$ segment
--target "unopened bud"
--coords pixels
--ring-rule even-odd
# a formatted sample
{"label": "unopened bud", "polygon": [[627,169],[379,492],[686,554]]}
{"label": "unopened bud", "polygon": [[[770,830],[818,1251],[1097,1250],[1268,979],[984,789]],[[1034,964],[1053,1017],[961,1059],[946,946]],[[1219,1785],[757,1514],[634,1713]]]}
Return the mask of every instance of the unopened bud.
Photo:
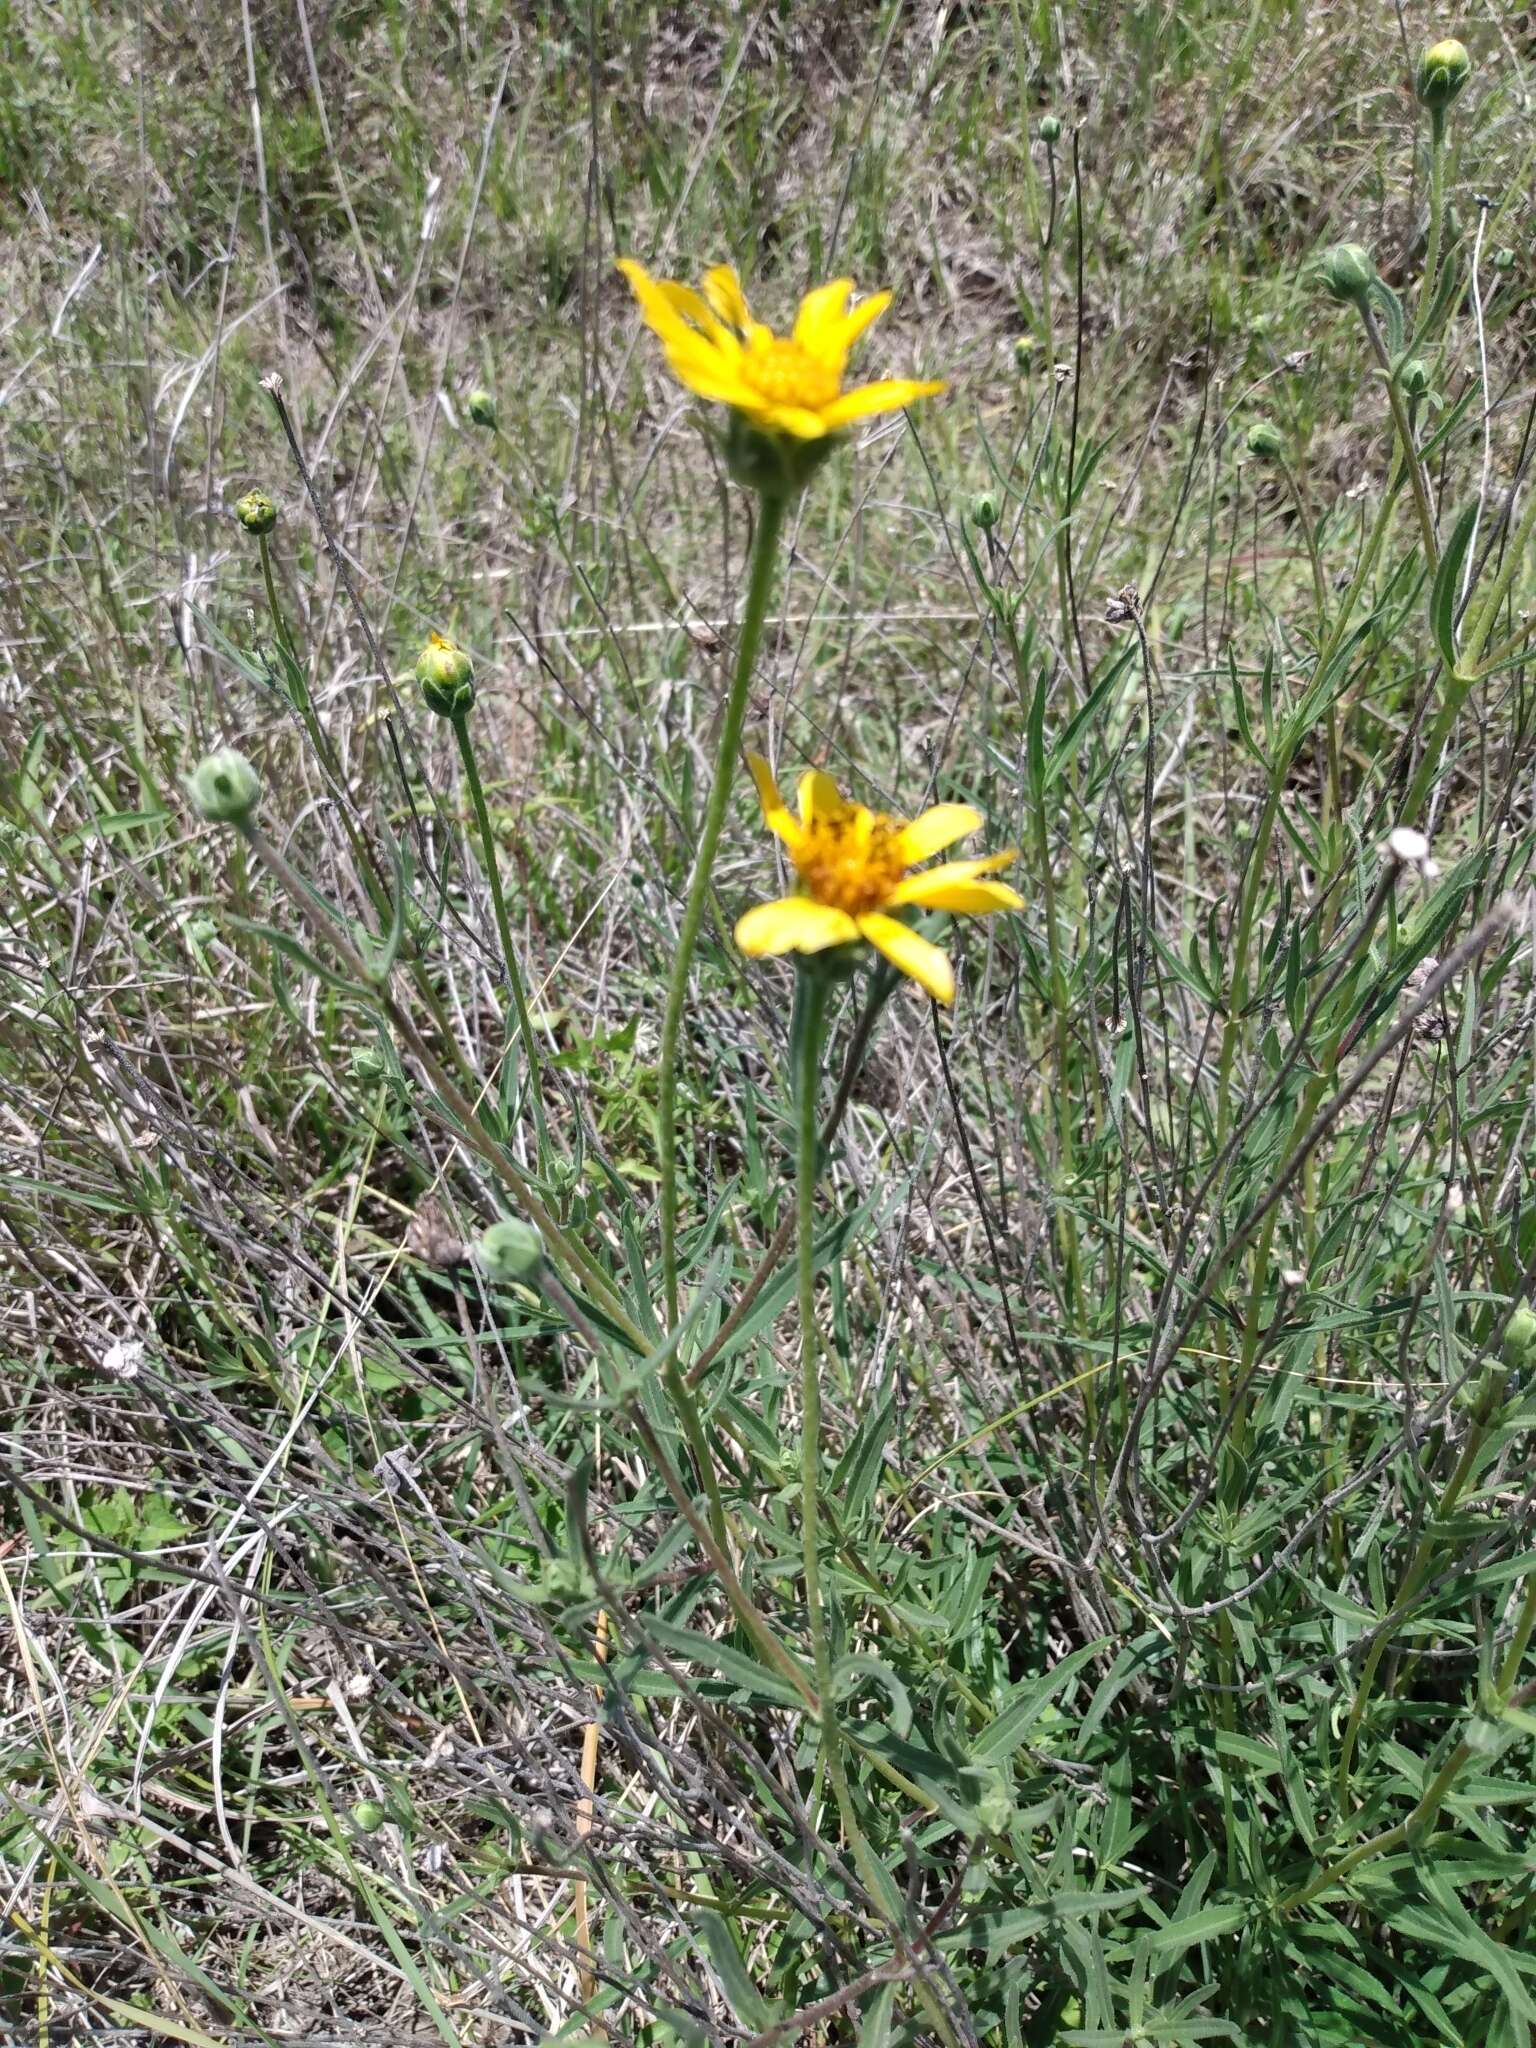
{"label": "unopened bud", "polygon": [[1013,349],[1015,365],[1022,372],[1027,372],[1032,366],[1036,345],[1034,337],[1029,335],[1020,335],[1014,340]]}
{"label": "unopened bud", "polygon": [[385,1809],[377,1800],[365,1799],[356,1803],[352,1810],[352,1819],[359,1830],[366,1834],[376,1833],[385,1823],[387,1814]]}
{"label": "unopened bud", "polygon": [[497,406],[493,394],[484,388],[476,388],[467,396],[466,409],[470,420],[477,426],[494,431],[498,425]]}
{"label": "unopened bud", "polygon": [[1282,457],[1286,448],[1283,434],[1273,421],[1266,419],[1257,419],[1248,427],[1246,439],[1247,452],[1254,458],[1263,461],[1273,461]]}
{"label": "unopened bud", "polygon": [[1047,114],[1041,118],[1038,128],[1040,139],[1048,145],[1052,145],[1059,140],[1062,130],[1062,125],[1058,117],[1052,114]]}
{"label": "unopened bud", "polygon": [[971,512],[973,524],[982,531],[989,531],[996,526],[998,518],[998,508],[996,498],[990,492],[980,492],[973,498]]}
{"label": "unopened bud", "polygon": [[1493,256],[1493,266],[1496,272],[1507,273],[1513,270],[1515,263],[1515,252],[1510,248],[1505,247],[1498,250]]}
{"label": "unopened bud", "polygon": [[1448,38],[1426,48],[1419,59],[1415,75],[1415,93],[1422,104],[1434,111],[1444,110],[1457,97],[1467,82],[1471,67],[1469,53],[1459,40]]}
{"label": "unopened bud", "polygon": [[438,715],[450,718],[465,715],[475,702],[474,668],[471,656],[451,640],[434,632],[418,658],[416,676],[429,709]]}
{"label": "unopened bud", "polygon": [[263,489],[255,488],[243,495],[235,506],[236,518],[244,530],[254,535],[263,536],[271,532],[277,521],[277,509],[273,500]]}
{"label": "unopened bud", "polygon": [[1514,1311],[1506,1328],[1501,1347],[1501,1355],[1506,1364],[1520,1371],[1536,1364],[1536,1315],[1529,1307],[1521,1306]]}
{"label": "unopened bud", "polygon": [[204,819],[210,822],[239,824],[250,816],[259,802],[261,791],[260,776],[247,758],[236,749],[223,748],[205,757],[193,772],[187,786],[193,805]]}
{"label": "unopened bud", "polygon": [[1368,250],[1360,243],[1346,242],[1330,246],[1318,259],[1318,274],[1325,289],[1338,303],[1364,306],[1377,277],[1376,268]]}
{"label": "unopened bud", "polygon": [[1420,358],[1414,357],[1404,362],[1398,374],[1398,380],[1404,395],[1412,399],[1420,399],[1426,395],[1430,387],[1430,375],[1428,365]]}
{"label": "unopened bud", "polygon": [[529,1282],[536,1276],[543,1262],[544,1248],[541,1236],[533,1226],[520,1219],[508,1219],[491,1225],[482,1233],[477,1249],[478,1262],[494,1280]]}

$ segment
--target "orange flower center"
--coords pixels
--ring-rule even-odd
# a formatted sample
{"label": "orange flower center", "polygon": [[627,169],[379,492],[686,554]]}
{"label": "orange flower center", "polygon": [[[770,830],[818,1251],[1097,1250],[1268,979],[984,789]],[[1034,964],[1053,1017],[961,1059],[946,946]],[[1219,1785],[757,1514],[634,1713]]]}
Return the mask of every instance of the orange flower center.
{"label": "orange flower center", "polygon": [[838,397],[841,383],[837,372],[814,357],[792,339],[773,337],[764,346],[746,352],[741,362],[742,381],[769,403],[796,406],[817,412]]}
{"label": "orange flower center", "polygon": [[816,817],[804,828],[802,841],[794,856],[795,865],[812,899],[856,917],[882,908],[907,869],[900,852],[902,821],[847,805],[840,811]]}

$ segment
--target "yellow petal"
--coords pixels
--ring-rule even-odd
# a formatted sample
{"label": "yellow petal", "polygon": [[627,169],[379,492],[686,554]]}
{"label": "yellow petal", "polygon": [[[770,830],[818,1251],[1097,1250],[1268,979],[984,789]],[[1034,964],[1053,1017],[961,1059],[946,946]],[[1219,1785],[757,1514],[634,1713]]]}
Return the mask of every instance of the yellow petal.
{"label": "yellow petal", "polygon": [[942,880],[942,870],[912,878],[898,887],[887,901],[893,905],[909,905],[957,914],[982,915],[1023,908],[1023,898],[1009,885],[986,880],[968,881]]}
{"label": "yellow petal", "polygon": [[764,401],[752,396],[740,409],[751,414],[755,422],[771,432],[784,433],[801,440],[812,441],[825,438],[830,431],[825,414],[805,407]]}
{"label": "yellow petal", "polygon": [[656,285],[676,313],[692,323],[707,339],[717,343],[723,339],[734,341],[734,337],[699,293],[680,282],[657,280]]}
{"label": "yellow petal", "polygon": [[914,866],[979,828],[983,822],[982,815],[969,804],[947,803],[931,807],[903,829],[899,844],[899,856],[903,866]]}
{"label": "yellow petal", "polygon": [[793,330],[793,340],[808,354],[819,359],[832,360],[840,370],[843,353],[839,339],[846,316],[846,306],[853,287],[852,278],[841,278],[815,288],[806,294],[798,311]]}
{"label": "yellow petal", "polygon": [[837,430],[858,419],[904,409],[917,399],[942,392],[947,387],[942,380],[917,381],[904,379],[880,381],[857,387],[834,400],[821,410],[826,431]]}
{"label": "yellow petal", "polygon": [[762,756],[749,751],[746,758],[759,796],[765,822],[769,828],[793,852],[802,844],[803,836],[801,828],[784,803],[770,766]]}
{"label": "yellow petal", "polygon": [[697,339],[695,331],[683,317],[660,281],[656,280],[635,260],[624,258],[618,260],[616,266],[629,284],[646,322],[666,342]]}
{"label": "yellow petal", "polygon": [[738,276],[730,265],[718,265],[708,271],[702,281],[703,292],[714,312],[729,328],[745,337],[754,326]]}
{"label": "yellow petal", "polygon": [[892,295],[888,290],[872,294],[843,317],[836,340],[841,366],[856,341],[883,313],[891,302]]}
{"label": "yellow petal", "polygon": [[735,405],[745,396],[739,377],[731,364],[715,346],[690,333],[687,339],[668,339],[664,345],[668,363],[678,381],[697,395],[710,400]]}
{"label": "yellow petal", "polygon": [[751,957],[777,955],[789,951],[812,953],[857,939],[860,931],[853,918],[845,912],[803,896],[793,896],[756,906],[744,914],[735,925],[735,940],[740,949]]}
{"label": "yellow petal", "polygon": [[[890,907],[912,904],[935,908],[952,908],[956,906],[940,903],[934,893],[960,885],[974,884],[998,869],[1008,865],[1018,856],[1015,848],[1001,853],[981,858],[948,862],[929,870],[907,876],[893,889],[887,901]],[[1002,889],[1010,896],[1016,894],[1006,885],[987,883],[987,888]],[[1020,900],[1006,904],[999,902],[989,907],[1004,908],[1020,907]]]}
{"label": "yellow petal", "polygon": [[954,993],[953,973],[947,958],[941,950],[893,918],[879,913],[870,913],[857,920],[859,932],[903,973],[916,980],[936,1001],[946,1005],[952,1002]]}
{"label": "yellow petal", "polygon": [[834,781],[821,770],[808,770],[801,776],[798,786],[798,802],[802,824],[809,826],[817,819],[836,815],[847,807]]}

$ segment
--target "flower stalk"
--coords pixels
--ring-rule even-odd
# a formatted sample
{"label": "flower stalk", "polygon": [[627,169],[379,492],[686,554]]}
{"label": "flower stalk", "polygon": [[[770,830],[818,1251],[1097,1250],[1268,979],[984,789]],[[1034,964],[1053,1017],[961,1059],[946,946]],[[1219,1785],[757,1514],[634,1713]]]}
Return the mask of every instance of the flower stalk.
{"label": "flower stalk", "polygon": [[547,1151],[547,1132],[542,1096],[542,1072],[499,869],[499,860],[465,710],[460,709],[450,716],[481,841],[483,866],[489,883],[501,952],[510,988],[525,1061],[534,1118],[538,1156],[542,1165]]}
{"label": "flower stalk", "polygon": [[788,502],[783,496],[761,496],[751,556],[748,592],[714,766],[713,780],[693,864],[663,1015],[658,1084],[658,1125],[662,1290],[668,1322],[675,1325],[679,1312],[677,1236],[679,1207],[677,1168],[677,1057],[682,1018],[689,991],[691,967],[728,804],[744,721],[748,690],[761,639]]}

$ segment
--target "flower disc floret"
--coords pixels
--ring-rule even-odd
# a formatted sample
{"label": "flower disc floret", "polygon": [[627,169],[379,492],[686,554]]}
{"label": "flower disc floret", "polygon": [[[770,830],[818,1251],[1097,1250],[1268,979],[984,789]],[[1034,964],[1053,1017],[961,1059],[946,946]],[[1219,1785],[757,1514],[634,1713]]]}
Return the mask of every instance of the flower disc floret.
{"label": "flower disc floret", "polygon": [[988,877],[1017,858],[1015,850],[921,869],[920,864],[981,826],[981,814],[967,804],[938,804],[908,823],[845,799],[829,776],[812,770],[800,778],[797,818],[784,803],[768,763],[755,754],[748,757],[767,824],[784,845],[802,885],[801,893],[752,908],[738,921],[734,935],[742,950],[754,958],[795,952],[809,955],[865,941],[942,1004],[954,999],[953,971],[944,952],[903,923],[899,913],[910,908],[980,916],[1023,906],[1017,891]]}

